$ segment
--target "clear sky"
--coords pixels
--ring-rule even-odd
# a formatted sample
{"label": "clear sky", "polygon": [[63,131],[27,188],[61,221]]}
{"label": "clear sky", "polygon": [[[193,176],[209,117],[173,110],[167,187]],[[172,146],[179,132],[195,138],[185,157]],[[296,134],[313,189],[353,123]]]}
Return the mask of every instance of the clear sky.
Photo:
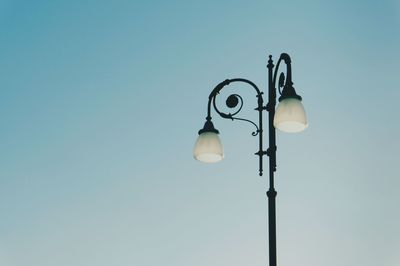
{"label": "clear sky", "polygon": [[[400,162],[399,75],[400,49],[400,4],[399,0],[365,1],[108,1],[101,0],[34,1],[0,0],[0,266],[188,266],[260,266],[268,263],[266,178],[257,176],[257,139],[251,136],[252,125],[240,122],[233,122],[213,117],[225,148],[225,158],[220,164],[206,165],[192,159],[192,149],[199,129],[203,126],[208,95],[215,85],[226,78],[249,78],[265,91],[267,82],[267,55],[272,54],[276,60],[283,51],[292,56],[293,81],[307,111],[310,127],[300,134],[277,133],[278,148],[276,180],[277,200],[278,262],[280,266],[377,266],[400,266]],[[256,99],[252,90],[242,85],[231,89],[245,97],[244,114],[256,119]]]}

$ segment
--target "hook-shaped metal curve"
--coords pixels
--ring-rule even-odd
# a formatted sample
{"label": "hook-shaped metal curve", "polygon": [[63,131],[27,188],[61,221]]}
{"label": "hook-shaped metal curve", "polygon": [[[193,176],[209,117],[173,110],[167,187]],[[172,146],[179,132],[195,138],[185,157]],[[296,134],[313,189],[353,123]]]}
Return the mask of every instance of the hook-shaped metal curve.
{"label": "hook-shaped metal curve", "polygon": [[[282,60],[284,61],[287,67],[286,75],[287,73],[285,85],[291,86],[292,85],[293,85],[292,79],[291,60],[290,56],[286,53],[282,53],[280,56],[279,60],[277,62],[274,72],[272,83],[275,89],[276,87],[276,81],[279,68],[280,64]],[[284,80],[284,75],[283,73],[281,73],[279,82],[279,87],[280,85],[281,85],[281,81],[282,75],[283,74],[283,78]],[[281,95],[281,93],[280,86],[279,88],[279,92]]]}
{"label": "hook-shaped metal curve", "polygon": [[[241,78],[237,78],[233,79],[227,79],[217,85],[209,95],[208,110],[208,114],[207,119],[211,119],[211,101],[215,111],[223,118],[227,119],[245,121],[250,123],[255,126],[256,130],[252,132],[252,135],[255,136],[261,131],[258,125],[252,121],[248,119],[236,117],[234,116],[241,111],[243,104],[243,99],[240,95],[236,94],[231,94],[228,98],[233,96],[237,97],[237,100],[240,101],[240,107],[236,112],[227,114],[219,110],[216,104],[216,97],[225,86],[231,83],[236,82],[243,82],[248,84],[256,91],[258,100],[258,106],[257,110],[262,110],[263,106],[263,102],[262,93],[256,85],[251,81],[246,79]],[[233,108],[238,104],[235,102]]]}

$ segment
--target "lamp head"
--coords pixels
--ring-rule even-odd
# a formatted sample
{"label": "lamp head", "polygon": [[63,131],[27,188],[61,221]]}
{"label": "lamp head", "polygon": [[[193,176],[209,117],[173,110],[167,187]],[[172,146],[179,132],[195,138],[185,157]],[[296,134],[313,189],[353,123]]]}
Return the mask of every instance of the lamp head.
{"label": "lamp head", "polygon": [[306,115],[304,108],[301,102],[302,98],[296,94],[295,90],[291,82],[290,82],[284,86],[283,90],[279,99],[279,103],[277,108],[275,112],[274,121],[274,127],[282,131],[291,133],[298,132],[302,131],[308,127]]}
{"label": "lamp head", "polygon": [[196,160],[207,163],[214,163],[222,160],[224,156],[222,144],[218,136],[219,132],[216,128],[215,130],[213,123],[211,122],[211,118],[207,118],[203,128],[198,132],[199,135],[196,141],[195,146],[193,151],[193,155]]}

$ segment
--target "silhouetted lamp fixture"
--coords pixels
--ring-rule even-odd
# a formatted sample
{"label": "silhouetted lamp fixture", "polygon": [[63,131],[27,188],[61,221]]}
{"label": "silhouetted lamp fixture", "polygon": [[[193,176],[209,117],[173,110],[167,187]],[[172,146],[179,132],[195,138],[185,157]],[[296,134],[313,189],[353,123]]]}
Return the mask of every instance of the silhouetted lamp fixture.
{"label": "silhouetted lamp fixture", "polygon": [[[259,151],[255,153],[259,158],[259,175],[262,176],[263,172],[263,155],[269,156],[269,190],[267,191],[268,201],[269,237],[269,262],[270,266],[277,266],[276,251],[276,225],[275,204],[276,192],[274,186],[274,173],[276,170],[276,145],[275,128],[285,132],[299,132],[307,128],[308,124],[304,108],[301,102],[302,98],[297,94],[293,86],[291,68],[291,60],[288,54],[282,52],[275,68],[273,62],[272,57],[270,54],[267,67],[268,69],[268,103],[264,106],[263,94],[254,83],[249,80],[240,78],[228,79],[218,84],[212,91],[209,96],[206,121],[203,128],[198,133],[199,135],[194,148],[194,158],[202,162],[211,163],[217,162],[223,159],[224,155],[222,145],[218,135],[219,131],[216,129],[211,121],[211,106],[213,106],[215,111],[223,118],[234,120],[239,120],[248,122],[254,125],[256,129],[251,135],[259,137]],[[224,87],[235,82],[248,83],[256,92],[257,101],[258,123],[242,118],[236,116],[241,110],[243,106],[243,100],[241,96],[237,94],[231,94],[226,100],[227,107],[235,110],[233,112],[225,113],[220,111],[216,104],[216,100],[217,96]],[[269,119],[269,148],[264,151],[263,144],[263,119],[262,115],[264,110],[268,112]],[[278,82],[278,90],[280,94],[278,107],[275,110],[276,102],[276,85],[278,69],[282,60],[286,65],[286,75],[281,71]]]}

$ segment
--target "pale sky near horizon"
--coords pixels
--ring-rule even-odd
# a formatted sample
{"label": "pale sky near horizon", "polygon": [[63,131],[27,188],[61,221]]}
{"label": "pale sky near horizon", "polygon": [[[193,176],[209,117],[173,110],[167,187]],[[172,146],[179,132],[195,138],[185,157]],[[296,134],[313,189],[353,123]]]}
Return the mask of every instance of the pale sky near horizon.
{"label": "pale sky near horizon", "polygon": [[[208,165],[194,161],[192,151],[197,132],[204,125],[208,95],[215,85],[227,78],[241,77],[251,79],[265,92],[267,82],[267,57],[271,53],[276,61],[282,51],[291,54],[295,89],[302,98],[311,126],[300,134],[277,133],[278,152],[276,173],[278,266],[396,266],[400,265],[400,174],[397,166],[400,162],[399,84],[400,40],[400,4],[399,0],[367,1],[96,1],[36,1],[0,0],[0,266],[211,266],[268,265],[266,176],[258,178],[257,139],[251,136],[253,127],[249,124],[212,117],[225,148],[225,159],[218,164]],[[244,116],[256,119],[254,92],[245,86],[235,86],[227,92],[239,92],[245,100]]]}

